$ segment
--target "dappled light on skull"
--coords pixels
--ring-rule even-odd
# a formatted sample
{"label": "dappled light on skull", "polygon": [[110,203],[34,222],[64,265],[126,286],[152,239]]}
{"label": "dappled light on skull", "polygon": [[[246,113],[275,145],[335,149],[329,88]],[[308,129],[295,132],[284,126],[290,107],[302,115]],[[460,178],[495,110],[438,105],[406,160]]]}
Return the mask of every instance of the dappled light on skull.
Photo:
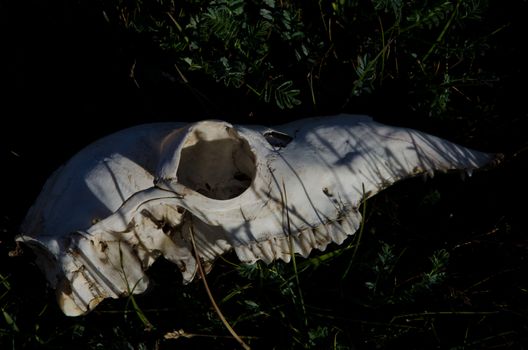
{"label": "dappled light on skull", "polygon": [[363,201],[399,180],[436,171],[461,170],[465,172],[494,163],[499,159],[497,155],[472,150],[419,131],[380,124],[365,116],[340,115],[331,117],[311,118],[273,127],[233,125],[222,121],[204,121],[192,124],[172,123],[142,125],[108,136],[82,150],[50,178],[28,214],[17,239],[33,249],[51,286],[56,289],[60,307],[70,316],[85,314],[106,298],[116,298],[144,292],[150,284],[146,272],[156,259],[162,257],[177,265],[185,283],[195,278],[198,258],[208,271],[217,257],[232,250],[242,262],[251,264],[259,260],[269,263],[276,260],[290,261],[294,253],[307,257],[314,249],[325,250],[330,243],[341,244],[360,227],[362,217],[358,210]]}

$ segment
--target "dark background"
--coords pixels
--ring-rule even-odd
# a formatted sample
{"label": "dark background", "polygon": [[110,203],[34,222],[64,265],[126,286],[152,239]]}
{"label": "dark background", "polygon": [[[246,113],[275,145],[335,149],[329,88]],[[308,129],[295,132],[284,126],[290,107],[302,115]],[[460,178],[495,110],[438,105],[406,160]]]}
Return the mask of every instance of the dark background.
{"label": "dark background", "polygon": [[[196,97],[182,84],[174,84],[160,74],[166,62],[147,44],[133,42],[134,38],[115,30],[103,19],[100,3],[57,1],[3,1],[0,9],[0,29],[2,41],[0,112],[2,123],[1,149],[4,183],[24,183],[24,196],[17,196],[15,207],[6,200],[10,227],[14,228],[21,217],[20,210],[28,207],[50,173],[81,148],[100,137],[129,126],[144,123],[164,121],[190,121],[212,118],[224,119],[230,122],[271,125],[313,115],[329,115],[343,112],[370,115],[379,121],[394,125],[414,127],[484,151],[505,153],[509,157],[527,146],[526,83],[527,79],[523,32],[524,18],[527,12],[526,1],[509,2],[507,6],[498,1],[493,1],[482,21],[490,28],[506,27],[493,39],[492,48],[480,62],[483,69],[496,73],[497,80],[491,88],[476,89],[467,99],[477,98],[492,109],[477,116],[467,116],[478,120],[476,130],[457,130],[467,125],[429,118],[410,108],[417,98],[407,92],[404,79],[391,80],[371,93],[354,98],[344,106],[338,98],[339,84],[348,83],[339,71],[330,73],[321,103],[315,107],[306,102],[294,110],[282,110],[248,97],[247,93],[227,88],[208,79],[195,83],[207,95],[208,103]],[[152,71],[139,78],[141,89],[130,79],[130,67],[134,60],[142,62]],[[467,106],[460,102],[461,115]],[[9,199],[14,186],[9,186]]]}
{"label": "dark background", "polygon": [[[445,180],[433,180],[432,184],[406,183],[388,194],[400,199],[397,204],[382,196],[373,206],[386,214],[393,208],[405,223],[403,231],[388,233],[387,241],[403,234],[405,243],[419,251],[421,245],[454,245],[458,234],[465,235],[466,242],[485,240],[481,235],[494,226],[503,234],[492,235],[491,242],[474,244],[450,266],[457,277],[511,270],[516,271],[489,286],[489,296],[481,300],[486,309],[492,309],[505,300],[521,314],[516,318],[507,316],[496,323],[511,324],[516,333],[511,344],[519,345],[527,341],[521,330],[527,330],[528,297],[514,288],[526,282],[528,246],[526,216],[528,189],[528,154],[527,77],[524,28],[528,8],[526,1],[492,2],[483,20],[489,28],[507,25],[489,44],[493,47],[479,63],[483,70],[493,71],[498,79],[491,87],[469,90],[468,99],[479,99],[483,107],[480,120],[474,109],[460,101],[461,114],[467,109],[476,123],[468,123],[428,118],[411,108],[417,97],[408,93],[405,81],[396,79],[385,84],[372,93],[353,98],[345,104],[340,103],[339,89],[347,77],[330,69],[320,103],[315,107],[306,102],[292,110],[282,110],[251,98],[245,93],[199,76],[195,82],[210,100],[206,104],[182,84],[176,84],[163,78],[161,72],[167,63],[154,52],[147,50],[149,43],[136,43],[134,38],[115,30],[104,20],[98,3],[59,1],[2,1],[0,5],[0,55],[1,185],[1,207],[0,266],[2,274],[11,276],[21,303],[38,304],[38,297],[31,293],[34,287],[40,294],[45,292],[44,283],[28,257],[10,258],[7,253],[14,248],[13,238],[24,216],[50,173],[84,146],[102,136],[131,125],[162,121],[193,121],[208,118],[217,118],[238,123],[274,124],[314,115],[328,115],[340,112],[368,114],[385,123],[417,128],[484,151],[505,153],[505,161],[496,168],[479,173],[465,184],[452,177]],[[442,190],[445,200],[435,215],[414,206],[420,195],[436,189]],[[456,223],[438,225],[429,241],[412,236],[448,212],[456,213]],[[140,89],[129,76],[130,68],[135,59],[151,69],[139,73]],[[392,225],[380,218],[372,224],[390,232]],[[441,230],[455,227],[462,232],[447,232],[443,238]],[[415,185],[419,194],[413,197]]]}

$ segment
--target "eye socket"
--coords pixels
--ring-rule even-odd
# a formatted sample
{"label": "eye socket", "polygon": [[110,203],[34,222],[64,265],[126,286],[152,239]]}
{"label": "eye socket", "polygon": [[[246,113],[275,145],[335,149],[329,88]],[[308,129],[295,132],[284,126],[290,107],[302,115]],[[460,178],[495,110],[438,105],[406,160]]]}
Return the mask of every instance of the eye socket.
{"label": "eye socket", "polygon": [[210,198],[222,200],[234,198],[240,195],[250,187],[256,172],[255,156],[246,140],[230,129],[215,128],[213,123],[202,129],[197,129],[189,136],[186,144],[183,148],[177,173],[178,182]]}
{"label": "eye socket", "polygon": [[282,148],[287,146],[293,139],[294,138],[286,134],[271,130],[270,131],[266,131],[263,135],[266,140],[271,146],[276,147]]}

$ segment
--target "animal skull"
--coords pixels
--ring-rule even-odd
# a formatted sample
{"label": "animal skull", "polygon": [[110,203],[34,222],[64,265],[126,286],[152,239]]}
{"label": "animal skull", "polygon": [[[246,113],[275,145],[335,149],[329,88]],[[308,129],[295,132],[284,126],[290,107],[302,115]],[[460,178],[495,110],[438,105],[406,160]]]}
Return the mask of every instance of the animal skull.
{"label": "animal skull", "polygon": [[65,314],[72,316],[85,314],[106,298],[116,298],[145,291],[149,283],[145,271],[160,255],[178,265],[186,282],[191,282],[197,270],[191,239],[193,234],[196,251],[207,268],[222,254],[233,249],[242,262],[253,264],[260,259],[267,263],[280,258],[287,262],[295,252],[305,257],[315,248],[323,251],[331,241],[340,244],[358,229],[362,218],[357,209],[362,201],[400,179],[436,170],[463,169],[469,172],[493,161],[496,156],[468,149],[419,131],[382,125],[365,116],[339,115],[332,117],[305,119],[272,128],[260,126],[235,126],[225,122],[209,120],[191,124],[173,123],[141,125],[106,137],[85,148],[51,176],[22,225],[22,234],[16,238],[35,250],[39,265],[56,291],[59,303]]}

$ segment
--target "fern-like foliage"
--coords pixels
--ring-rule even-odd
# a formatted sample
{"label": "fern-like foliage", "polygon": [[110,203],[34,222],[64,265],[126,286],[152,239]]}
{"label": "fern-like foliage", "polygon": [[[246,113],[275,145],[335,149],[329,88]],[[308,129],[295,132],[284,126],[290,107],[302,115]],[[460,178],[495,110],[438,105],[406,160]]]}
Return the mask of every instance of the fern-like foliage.
{"label": "fern-like foliage", "polygon": [[406,304],[415,302],[417,299],[425,295],[446,280],[446,268],[449,261],[449,253],[445,250],[441,250],[437,251],[429,258],[431,265],[430,269],[417,276],[413,276],[404,281],[395,284],[395,273],[397,266],[404,251],[396,252],[394,246],[383,242],[377,255],[375,264],[371,267],[373,279],[365,282],[365,285],[370,292],[371,301],[381,304]]}
{"label": "fern-like foliage", "polygon": [[[124,30],[156,44],[162,51],[163,61],[168,63],[163,72],[164,76],[173,76],[172,81],[182,81],[193,86],[193,77],[211,79],[223,86],[242,90],[242,94],[281,109],[290,109],[309,101],[316,107],[321,96],[334,98],[331,85],[339,85],[343,91],[336,95],[344,98],[335,101],[338,106],[345,106],[355,98],[370,94],[381,88],[385,80],[400,80],[409,88],[408,95],[418,97],[410,108],[432,117],[448,116],[453,102],[453,91],[462,96],[465,86],[488,84],[486,79],[474,64],[489,48],[486,44],[487,34],[465,37],[465,28],[481,18],[482,13],[488,6],[488,0],[430,0],[426,1],[378,0],[367,1],[345,0],[310,2],[266,0],[214,0],[209,2],[162,0],[151,3],[128,0],[110,0],[105,12],[109,21],[118,25]],[[140,63],[134,68],[142,69]]]}
{"label": "fern-like foliage", "polygon": [[[199,72],[228,87],[241,88],[265,102],[274,104],[281,109],[289,109],[301,103],[299,97],[300,91],[293,79],[286,77],[290,62],[298,62],[304,60],[310,53],[311,41],[306,38],[303,24],[295,7],[270,0],[263,1],[225,0],[214,0],[206,4],[196,1],[188,1],[184,4],[161,0],[156,9],[138,2],[133,10],[121,3],[122,9],[128,15],[120,17],[125,27],[132,28],[138,33],[152,37],[162,49],[174,57],[177,71],[169,74],[180,75],[189,72]],[[272,49],[284,55],[280,62],[270,60]]]}
{"label": "fern-like foliage", "polygon": [[407,16],[407,21],[410,25],[420,27],[426,27],[430,29],[440,26],[445,20],[453,10],[455,6],[452,1],[445,1],[432,7],[415,9],[412,13]]}

